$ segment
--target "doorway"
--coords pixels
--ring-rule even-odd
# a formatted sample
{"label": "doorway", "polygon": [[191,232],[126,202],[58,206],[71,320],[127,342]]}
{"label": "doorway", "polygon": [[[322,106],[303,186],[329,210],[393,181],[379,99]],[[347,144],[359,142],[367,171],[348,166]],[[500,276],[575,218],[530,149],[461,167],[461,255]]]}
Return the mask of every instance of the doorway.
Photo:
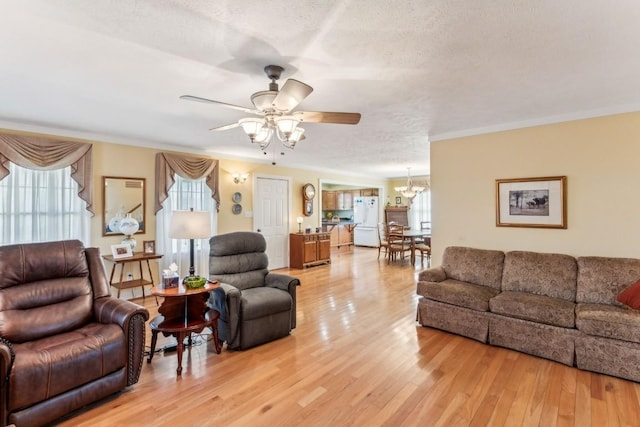
{"label": "doorway", "polygon": [[292,184],[291,178],[265,175],[256,175],[254,185],[255,190],[253,203],[254,209],[254,230],[263,234],[267,243],[266,253],[269,259],[269,270],[287,267],[289,263],[289,242],[291,195],[290,189]]}

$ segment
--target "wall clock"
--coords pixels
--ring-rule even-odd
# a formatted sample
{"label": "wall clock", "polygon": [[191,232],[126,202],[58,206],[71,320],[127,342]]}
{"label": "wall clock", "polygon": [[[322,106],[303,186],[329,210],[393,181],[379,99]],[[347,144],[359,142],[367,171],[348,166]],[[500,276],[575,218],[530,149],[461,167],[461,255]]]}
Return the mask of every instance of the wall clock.
{"label": "wall clock", "polygon": [[312,183],[308,183],[303,186],[302,190],[303,198],[303,214],[306,216],[311,216],[313,213],[313,200],[315,196],[316,192],[315,188]]}

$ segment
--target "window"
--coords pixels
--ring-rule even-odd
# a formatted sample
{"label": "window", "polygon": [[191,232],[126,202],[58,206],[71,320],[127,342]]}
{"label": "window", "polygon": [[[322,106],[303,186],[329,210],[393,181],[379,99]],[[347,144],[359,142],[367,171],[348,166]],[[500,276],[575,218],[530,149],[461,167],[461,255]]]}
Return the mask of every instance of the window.
{"label": "window", "polygon": [[417,194],[412,203],[410,209],[410,225],[415,229],[419,229],[422,222],[431,222],[430,190],[426,190]]}
{"label": "window", "polygon": [[[190,241],[186,239],[172,239],[167,236],[171,221],[172,212],[176,210],[188,210],[192,208],[197,211],[207,211],[211,213],[212,230],[217,229],[216,223],[217,217],[215,202],[211,196],[211,190],[206,184],[206,177],[194,180],[185,179],[175,174],[175,182],[168,192],[168,197],[163,204],[163,209],[158,212],[156,220],[157,228],[157,244],[163,257],[160,263],[162,269],[166,269],[172,263],[177,263],[181,277],[187,275],[190,264]],[[209,239],[195,239],[194,244],[194,252],[195,274],[208,277]]]}
{"label": "window", "polygon": [[10,174],[0,181],[0,245],[71,239],[79,239],[87,246],[90,238],[90,215],[85,209],[85,202],[78,197],[78,185],[71,177],[71,167],[46,171],[27,169],[9,162]]}

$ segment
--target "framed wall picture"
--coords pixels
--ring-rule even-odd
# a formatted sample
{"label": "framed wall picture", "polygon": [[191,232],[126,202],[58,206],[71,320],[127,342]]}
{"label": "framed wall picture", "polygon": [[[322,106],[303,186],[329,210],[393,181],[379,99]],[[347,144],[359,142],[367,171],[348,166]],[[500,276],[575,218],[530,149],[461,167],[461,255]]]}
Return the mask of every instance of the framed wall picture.
{"label": "framed wall picture", "polygon": [[133,256],[132,249],[130,245],[126,244],[118,244],[116,245],[111,245],[111,249],[112,253],[114,259],[118,259],[125,258]]}
{"label": "framed wall picture", "polygon": [[396,196],[395,199],[395,204],[397,205],[401,205],[402,203],[402,198],[400,196]]}
{"label": "framed wall picture", "polygon": [[554,176],[550,177],[507,179],[496,179],[496,226],[513,227],[556,228],[567,229],[566,190],[566,176]]}
{"label": "framed wall picture", "polygon": [[154,240],[150,240],[148,241],[143,241],[143,250],[145,254],[155,254],[155,242]]}

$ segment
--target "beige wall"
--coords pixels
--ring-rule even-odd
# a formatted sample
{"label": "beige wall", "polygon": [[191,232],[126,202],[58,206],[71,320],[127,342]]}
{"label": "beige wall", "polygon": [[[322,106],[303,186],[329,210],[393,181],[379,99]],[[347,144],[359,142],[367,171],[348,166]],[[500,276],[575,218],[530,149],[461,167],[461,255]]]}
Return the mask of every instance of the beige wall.
{"label": "beige wall", "polygon": [[92,142],[93,146],[94,186],[94,205],[95,215],[92,219],[91,226],[91,246],[99,247],[103,254],[111,253],[110,246],[121,242],[123,235],[102,236],[102,223],[103,201],[102,176],[108,176],[134,178],[145,178],[146,189],[145,200],[145,232],[134,235],[138,245],[136,250],[141,250],[143,240],[155,240],[155,228],[156,224],[153,209],[154,204],[153,199],[155,188],[154,182],[155,168],[155,155],[157,150],[114,144]]}
{"label": "beige wall", "polygon": [[[219,167],[220,193],[221,204],[218,219],[218,234],[234,231],[245,231],[253,229],[253,218],[245,215],[253,210],[253,183],[256,175],[292,178],[292,221],[290,228],[292,232],[298,231],[295,217],[302,215],[302,186],[307,183],[313,183],[319,193],[321,179],[339,181],[347,184],[352,182],[374,186],[387,186],[387,181],[383,179],[366,179],[344,175],[337,175],[276,165],[246,162],[235,160],[220,159]],[[155,154],[161,150],[106,143],[92,142],[94,151],[94,205],[96,214],[92,221],[91,245],[99,247],[102,253],[110,253],[110,245],[121,242],[122,236],[102,236],[102,176],[146,178],[146,217],[147,226],[145,234],[136,234],[136,239],[141,246],[143,240],[155,240],[155,216],[153,211],[155,188],[154,176],[155,166]],[[310,217],[305,217],[303,227],[315,227],[320,225],[319,212],[319,199],[317,195],[314,201],[314,214]],[[241,192],[243,212],[239,215],[234,215],[231,210],[233,204],[232,197],[235,192]],[[249,177],[245,183],[234,184],[231,173],[249,173]]]}
{"label": "beige wall", "polygon": [[[431,170],[433,230],[433,265],[440,264],[442,251],[447,246],[458,245],[505,250],[528,250],[583,255],[638,257],[640,253],[636,240],[640,233],[640,199],[637,195],[637,188],[640,181],[637,164],[640,157],[640,112],[562,123],[435,142],[431,144]],[[567,198],[568,230],[495,227],[495,179],[567,175]]]}

